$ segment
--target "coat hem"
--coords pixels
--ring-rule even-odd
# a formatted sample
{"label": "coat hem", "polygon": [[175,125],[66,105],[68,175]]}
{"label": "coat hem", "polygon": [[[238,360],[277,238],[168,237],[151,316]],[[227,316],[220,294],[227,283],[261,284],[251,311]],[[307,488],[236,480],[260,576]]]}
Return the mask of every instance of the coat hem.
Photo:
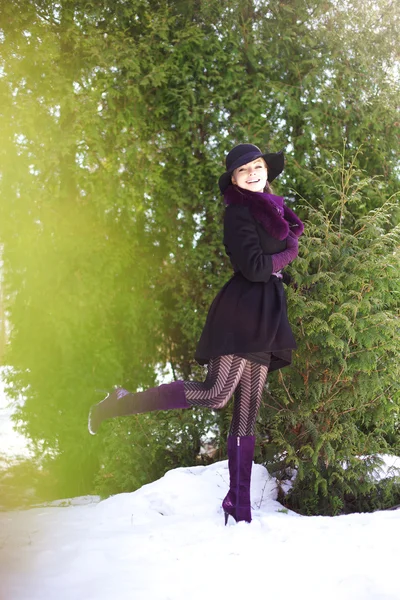
{"label": "coat hem", "polygon": [[282,368],[292,365],[291,355],[292,357],[292,352],[296,347],[293,348],[288,348],[276,350],[257,350],[245,352],[240,352],[236,351],[219,353],[213,356],[205,357],[195,356],[196,362],[202,366],[207,365],[211,358],[232,354],[259,364],[267,364],[261,358],[260,362],[254,354],[259,354],[263,353],[267,354],[270,353],[271,359],[269,366],[269,373]]}

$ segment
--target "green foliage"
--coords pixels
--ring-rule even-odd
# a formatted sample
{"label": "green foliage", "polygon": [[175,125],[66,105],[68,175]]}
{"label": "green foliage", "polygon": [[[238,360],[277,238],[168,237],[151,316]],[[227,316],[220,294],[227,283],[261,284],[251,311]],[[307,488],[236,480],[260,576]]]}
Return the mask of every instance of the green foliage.
{"label": "green foliage", "polygon": [[[332,207],[328,212],[321,203],[319,210],[308,206],[309,218],[299,257],[293,267],[292,274],[298,288],[289,292],[290,317],[298,343],[292,367],[271,377],[267,399],[261,417],[262,425],[260,435],[271,443],[262,443],[264,460],[281,479],[287,479],[295,467],[299,473],[287,504],[308,514],[335,514],[344,510],[362,510],[367,504],[370,508],[381,508],[384,500],[375,497],[374,484],[367,476],[374,462],[360,459],[366,455],[374,457],[379,453],[398,453],[400,449],[399,427],[400,419],[399,314],[400,225],[391,225],[393,213],[397,206],[395,197],[361,217],[354,216],[353,207],[362,201],[365,189],[381,198],[379,187],[353,167],[321,174],[321,189]],[[394,484],[385,500],[396,504],[393,495],[399,497]],[[336,189],[329,183],[337,177],[342,181],[342,186]]]}
{"label": "green foliage", "polygon": [[170,469],[198,464],[207,464],[210,460],[205,456],[200,454],[203,432],[208,430],[213,420],[211,411],[204,409],[192,409],[183,411],[169,411],[137,415],[124,419],[112,420],[105,425],[102,434],[102,449],[100,455],[101,468],[96,478],[96,491],[104,497],[112,493],[132,491],[162,476]]}
{"label": "green foliage", "polygon": [[24,508],[28,508],[34,504],[59,498],[58,490],[55,488],[47,470],[33,458],[24,458],[20,457],[12,461],[2,460],[0,468],[0,510],[12,510]]}
{"label": "green foliage", "polygon": [[352,457],[346,465],[342,466],[338,464],[327,466],[321,462],[317,474],[308,470],[301,481],[295,484],[288,497],[282,497],[282,502],[292,509],[306,515],[313,515],[318,514],[334,516],[340,514],[348,514],[354,512],[369,512],[394,508],[400,504],[400,474],[398,470],[393,476],[384,478],[376,482],[371,476],[374,467],[380,464],[379,457],[360,458]]}
{"label": "green foliage", "polygon": [[[200,439],[212,429],[218,448],[227,433],[232,406],[219,414],[191,411],[181,417],[189,431],[179,439],[179,418],[168,415],[110,424],[105,433],[89,439],[86,428],[88,407],[100,398],[96,390],[121,384],[133,390],[154,385],[157,368],[171,365],[174,378],[204,379],[204,370],[194,363],[193,354],[212,299],[232,273],[222,244],[222,203],[217,185],[225,154],[235,143],[249,141],[269,149],[286,149],[286,171],[276,184],[276,193],[294,191],[294,200],[310,221],[295,276],[300,287],[288,299],[298,339],[307,339],[314,362],[307,368],[303,352],[295,357],[297,368],[281,376],[295,402],[306,393],[319,418],[293,410],[288,422],[278,415],[273,424],[274,444],[281,449],[298,438],[297,428],[307,430],[304,445],[309,456],[334,456],[327,439],[319,449],[319,431],[351,408],[351,383],[333,415],[331,398],[351,373],[370,371],[373,384],[363,376],[351,377],[359,408],[364,387],[387,399],[394,389],[389,380],[379,388],[384,364],[394,379],[398,371],[393,348],[383,361],[383,349],[374,355],[374,344],[390,347],[391,339],[379,337],[393,326],[393,300],[398,292],[388,266],[382,264],[392,234],[380,206],[398,187],[398,83],[393,65],[398,47],[398,6],[389,0],[285,2],[219,0],[102,2],[17,0],[5,5],[1,36],[0,94],[2,143],[0,149],[0,234],[4,309],[0,318],[10,331],[2,363],[9,366],[9,393],[20,403],[16,419],[61,496],[90,492],[95,484],[104,493],[133,489],[175,465],[194,461]],[[372,403],[357,423],[369,452],[382,447],[381,438],[395,450],[397,408],[389,414]],[[343,138],[346,156],[353,160],[352,189],[343,189],[344,198],[354,199],[351,212],[339,226],[332,215],[337,208],[335,191],[342,166]],[[369,260],[382,266],[378,276],[368,279]],[[367,242],[381,227],[389,232],[370,246]],[[289,396],[278,397],[285,411],[292,405]],[[358,188],[366,174],[375,184]],[[359,415],[358,408],[343,414],[352,419]],[[390,222],[397,223],[398,209],[394,206]],[[299,204],[300,197],[306,198],[311,210]]]}

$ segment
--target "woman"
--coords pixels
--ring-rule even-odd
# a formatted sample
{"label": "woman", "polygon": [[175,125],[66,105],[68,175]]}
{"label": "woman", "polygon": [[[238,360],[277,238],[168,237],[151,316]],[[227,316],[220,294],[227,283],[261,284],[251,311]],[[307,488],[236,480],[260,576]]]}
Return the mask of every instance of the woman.
{"label": "woman", "polygon": [[235,392],[234,411],[227,444],[230,479],[230,489],[222,504],[226,524],[230,514],[236,521],[251,522],[250,483],[255,444],[255,424],[268,372],[291,364],[291,354],[296,345],[287,316],[286,301],[283,285],[288,279],[282,269],[295,259],[298,253],[298,238],[304,230],[302,222],[284,203],[282,198],[271,194],[269,184],[284,170],[283,152],[263,154],[259,148],[251,144],[240,144],[232,149],[226,157],[226,170],[219,179],[219,186],[226,205],[224,217],[224,244],[235,273],[223,287],[212,302],[194,357],[200,365],[208,364],[208,372],[204,382],[176,381],[133,394],[122,388],[115,389],[101,402],[93,406],[89,415],[89,431],[94,435],[102,421],[108,418],[145,412],[201,406],[217,409],[223,408]]}

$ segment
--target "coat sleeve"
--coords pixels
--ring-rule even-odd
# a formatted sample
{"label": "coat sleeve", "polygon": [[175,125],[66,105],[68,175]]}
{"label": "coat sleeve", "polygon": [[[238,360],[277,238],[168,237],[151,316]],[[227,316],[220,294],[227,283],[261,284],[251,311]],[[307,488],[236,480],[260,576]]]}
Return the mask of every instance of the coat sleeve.
{"label": "coat sleeve", "polygon": [[261,245],[259,237],[254,220],[248,208],[244,206],[231,205],[226,208],[224,218],[224,244],[233,266],[238,268],[245,278],[253,282],[268,282],[273,272],[271,255],[264,254]]}

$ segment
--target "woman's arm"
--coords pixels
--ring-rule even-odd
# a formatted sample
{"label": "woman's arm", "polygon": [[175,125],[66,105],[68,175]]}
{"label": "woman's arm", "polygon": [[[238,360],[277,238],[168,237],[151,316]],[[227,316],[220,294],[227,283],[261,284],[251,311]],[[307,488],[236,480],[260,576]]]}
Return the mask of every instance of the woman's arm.
{"label": "woman's arm", "polygon": [[298,255],[298,239],[296,235],[291,232],[290,231],[286,241],[287,243],[287,249],[281,252],[272,255],[272,263],[274,272],[278,272],[285,267],[295,259]]}
{"label": "woman's arm", "polygon": [[261,246],[259,237],[254,220],[248,208],[244,206],[231,205],[226,208],[224,219],[224,243],[228,252],[232,256],[232,261],[247,279],[254,282],[268,282],[274,270],[272,260],[273,255],[264,254]]}

